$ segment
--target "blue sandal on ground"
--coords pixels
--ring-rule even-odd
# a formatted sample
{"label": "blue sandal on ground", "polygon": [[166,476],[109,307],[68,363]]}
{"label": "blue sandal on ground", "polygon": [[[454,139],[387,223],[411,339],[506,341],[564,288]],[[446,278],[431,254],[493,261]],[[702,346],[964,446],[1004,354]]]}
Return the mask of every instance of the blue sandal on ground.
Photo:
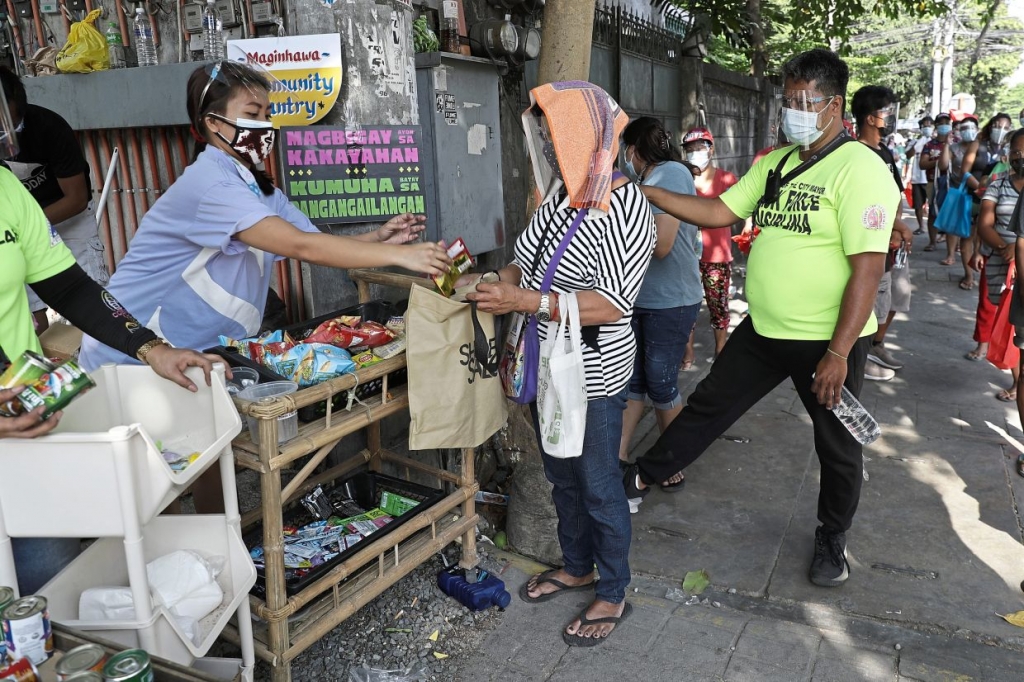
{"label": "blue sandal on ground", "polygon": [[[580,629],[588,625],[603,624],[612,624],[616,626],[612,631],[613,633],[617,628],[632,612],[632,606],[627,602],[624,606],[621,616],[617,617],[605,617],[592,619],[588,619],[586,615],[589,606],[579,614],[578,619],[580,622]],[[563,640],[566,644],[572,647],[593,647],[598,645],[608,639],[611,633],[607,636],[603,637],[583,637],[577,634],[569,634],[563,630],[562,634]]]}

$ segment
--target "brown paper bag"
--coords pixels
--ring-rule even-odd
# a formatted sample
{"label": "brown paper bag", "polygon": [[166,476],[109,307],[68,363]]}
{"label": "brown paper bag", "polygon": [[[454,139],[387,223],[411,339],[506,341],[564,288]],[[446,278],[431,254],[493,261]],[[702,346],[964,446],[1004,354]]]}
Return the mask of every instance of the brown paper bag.
{"label": "brown paper bag", "polygon": [[497,340],[493,315],[476,311],[475,305],[448,299],[422,286],[412,286],[406,317],[408,381],[411,419],[409,445],[411,450],[477,447],[503,426],[507,418],[506,400],[497,375]]}

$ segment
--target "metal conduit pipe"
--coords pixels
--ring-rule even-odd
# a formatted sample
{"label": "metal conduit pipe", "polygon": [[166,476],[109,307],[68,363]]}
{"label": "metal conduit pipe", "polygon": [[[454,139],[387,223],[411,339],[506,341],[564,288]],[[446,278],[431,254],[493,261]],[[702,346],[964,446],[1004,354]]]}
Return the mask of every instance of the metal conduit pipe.
{"label": "metal conduit pipe", "polygon": [[10,26],[13,34],[19,57],[24,59],[26,55],[20,27],[20,21],[17,14],[12,0],[6,0],[6,3]]}
{"label": "metal conduit pipe", "polygon": [[[97,133],[93,131],[84,131],[83,136],[87,157],[95,178],[92,184],[94,188],[102,188],[105,176],[106,169],[101,162],[98,150]],[[110,216],[107,205],[97,205],[96,210],[101,217],[100,226],[100,237],[105,249],[104,257],[109,272],[113,273],[115,269],[115,257],[113,245]]]}
{"label": "metal conduit pipe", "polygon": [[176,180],[178,176],[175,163],[172,154],[166,128],[158,129],[168,180],[168,186],[172,185]]}
{"label": "metal conduit pipe", "polygon": [[159,168],[159,160],[154,141],[155,129],[144,129],[139,131],[139,135],[145,137],[145,149],[150,172],[150,181],[149,186],[152,190],[152,203],[155,203],[160,197],[160,191],[163,186]]}
{"label": "metal conduit pipe", "polygon": [[[120,198],[115,198],[114,203],[115,211],[117,219],[117,227],[116,231],[118,235],[121,248],[120,256],[122,257],[127,252],[128,244],[128,239],[125,228],[125,222],[123,209]],[[95,131],[99,140],[102,157],[110,160],[112,151],[108,135],[106,131]],[[120,187],[120,173],[116,171],[112,181],[112,193],[117,191]],[[109,217],[109,203],[107,209]],[[124,153],[120,157],[124,159]],[[112,227],[111,232],[115,231]]]}
{"label": "metal conduit pipe", "polygon": [[117,16],[118,24],[124,46],[133,46],[134,44],[132,40],[130,40],[131,32],[128,27],[128,21],[123,7],[120,3],[120,0],[115,0],[116,4],[116,8],[114,11]]}
{"label": "metal conduit pipe", "polygon": [[141,219],[149,209],[149,200],[145,175],[145,165],[143,160],[142,149],[137,135],[135,129],[125,129],[122,134],[127,137],[130,145],[132,159],[132,163],[135,168],[138,176],[136,183],[136,178],[132,177],[133,197],[133,205],[137,205],[134,200],[137,196],[142,206],[142,212],[137,214],[137,221],[141,223]]}
{"label": "metal conduit pipe", "polygon": [[45,47],[47,44],[45,37],[38,0],[31,0],[30,4],[33,16],[33,20],[35,27],[38,44],[40,48]]}
{"label": "metal conduit pipe", "polygon": [[70,28],[71,24],[70,13],[67,7],[66,0],[59,0],[59,6],[65,29],[66,35],[70,36]]}
{"label": "metal conduit pipe", "polygon": [[182,164],[182,168],[183,168],[189,165],[191,161],[186,142],[186,135],[188,135],[188,128],[184,127],[175,127],[173,131],[177,147],[181,156]]}
{"label": "metal conduit pipe", "polygon": [[125,235],[126,252],[131,238],[138,230],[138,214],[134,196],[134,184],[128,162],[128,148],[125,144],[124,138],[120,130],[113,130],[114,143],[120,148],[127,151],[119,155],[119,167],[122,183],[122,195],[126,200],[125,216],[128,222],[123,225]]}

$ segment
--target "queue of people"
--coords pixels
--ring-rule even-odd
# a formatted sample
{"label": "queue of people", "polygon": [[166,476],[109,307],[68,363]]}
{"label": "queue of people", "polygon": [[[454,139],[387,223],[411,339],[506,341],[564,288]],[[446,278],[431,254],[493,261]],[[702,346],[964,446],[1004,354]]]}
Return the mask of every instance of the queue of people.
{"label": "queue of people", "polygon": [[[583,453],[570,459],[541,454],[552,491],[564,566],[533,576],[519,594],[526,603],[545,602],[566,591],[593,591],[593,599],[561,632],[568,646],[600,645],[629,614],[631,518],[654,486],[671,493],[685,487],[685,470],[737,419],[787,378],[792,382],[813,424],[813,438],[821,469],[817,528],[809,532],[808,579],[817,586],[838,587],[850,577],[846,540],[858,508],[863,472],[863,448],[832,412],[845,389],[858,396],[865,379],[888,378],[902,366],[884,344],[895,315],[910,310],[908,258],[914,234],[899,216],[907,160],[920,233],[927,228],[936,249],[933,219],[951,182],[986,188],[977,226],[981,260],[965,247],[965,268],[980,271],[986,316],[1009,282],[1024,217],[1015,200],[1024,185],[1024,133],[1007,137],[1006,115],[996,116],[979,132],[977,117],[960,117],[955,138],[950,115],[921,119],[922,138],[902,148],[894,136],[896,96],[889,89],[870,85],[848,98],[849,68],[834,52],[814,48],[784,64],[779,143],[763,152],[741,179],[715,165],[715,137],[706,125],[687,131],[677,145],[660,121],[646,116],[631,121],[606,92],[588,82],[549,84],[535,89],[522,121],[541,203],[515,245],[513,260],[496,271],[497,281],[467,274],[459,285],[476,285],[468,297],[482,311],[500,315],[517,312],[559,322],[559,297],[573,293],[579,305],[587,408]],[[82,269],[64,243],[61,226],[81,215],[82,163],[50,161],[54,185],[46,196],[33,196],[8,168],[0,168],[0,226],[14,237],[0,244],[0,347],[10,356],[39,348],[25,286],[86,333],[79,360],[87,371],[106,362],[148,364],[160,375],[194,390],[181,371],[192,365],[210,371],[214,359],[198,353],[222,335],[238,338],[255,335],[263,318],[273,261],[287,257],[336,268],[397,266],[428,275],[441,274],[451,262],[442,244],[419,242],[424,216],[403,215],[362,236],[344,237],[322,233],[275,188],[261,166],[275,143],[267,79],[242,63],[222,62],[196,68],[183,97],[196,142],[195,160],[149,211],[106,289]],[[75,556],[77,541],[16,540],[21,592],[30,593]],[[760,228],[746,266],[748,313],[729,336],[733,227]],[[708,305],[714,338],[711,370],[685,401],[678,391],[678,372],[695,363],[692,335],[702,301]],[[4,75],[4,91],[15,116],[0,115],[0,130],[10,142],[36,122],[63,131],[58,121],[31,109],[13,75]],[[656,443],[632,463],[627,450],[647,400],[653,403],[660,435]],[[54,429],[61,417],[0,417],[0,437],[36,437]],[[195,489],[197,511],[217,511],[220,487],[216,471]],[[989,168],[1007,142],[1009,172],[999,176]],[[558,258],[550,291],[541,291],[544,271]],[[36,162],[8,151],[7,165]],[[857,121],[856,139],[844,124],[848,110]],[[947,264],[952,265],[957,245],[947,236]],[[541,341],[553,329],[540,324]]]}

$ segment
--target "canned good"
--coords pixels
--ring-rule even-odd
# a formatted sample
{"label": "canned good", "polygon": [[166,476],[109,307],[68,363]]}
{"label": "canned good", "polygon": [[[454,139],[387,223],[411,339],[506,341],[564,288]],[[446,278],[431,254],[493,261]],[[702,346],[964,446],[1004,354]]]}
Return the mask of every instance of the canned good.
{"label": "canned good", "polygon": [[35,382],[27,386],[17,397],[26,411],[31,411],[41,406],[45,408],[42,417],[44,419],[65,408],[79,395],[96,386],[95,382],[74,361],[68,360],[42,376]]}
{"label": "canned good", "polygon": [[[54,365],[41,356],[31,351],[25,351],[22,355],[14,359],[4,372],[0,376],[0,389],[4,389],[33,384],[53,369]],[[9,416],[15,416],[21,412],[21,404],[16,397],[6,403],[0,403],[0,415]]]}
{"label": "canned good", "polygon": [[104,682],[104,679],[99,672],[91,671],[82,671],[71,675],[70,677],[64,678],[63,682]]}
{"label": "canned good", "polygon": [[7,668],[0,667],[0,680],[7,682],[42,682],[42,678],[37,669],[31,660],[27,658],[23,658],[12,662]]}
{"label": "canned good", "polygon": [[153,682],[154,678],[150,658],[144,650],[134,649],[119,653],[110,658],[104,666],[103,673],[105,682]]}
{"label": "canned good", "polygon": [[[0,613],[2,613],[5,607],[15,600],[14,590],[10,587],[0,586]],[[0,668],[7,664],[7,652],[6,641],[1,630],[0,630]]]}
{"label": "canned good", "polygon": [[85,644],[70,650],[56,663],[55,670],[58,680],[62,682],[76,673],[88,671],[102,672],[107,655],[103,648],[94,644]]}
{"label": "canned good", "polygon": [[42,665],[53,653],[53,641],[46,599],[40,596],[30,596],[12,602],[0,614],[0,619],[9,655],[13,659],[29,658],[35,665]]}

